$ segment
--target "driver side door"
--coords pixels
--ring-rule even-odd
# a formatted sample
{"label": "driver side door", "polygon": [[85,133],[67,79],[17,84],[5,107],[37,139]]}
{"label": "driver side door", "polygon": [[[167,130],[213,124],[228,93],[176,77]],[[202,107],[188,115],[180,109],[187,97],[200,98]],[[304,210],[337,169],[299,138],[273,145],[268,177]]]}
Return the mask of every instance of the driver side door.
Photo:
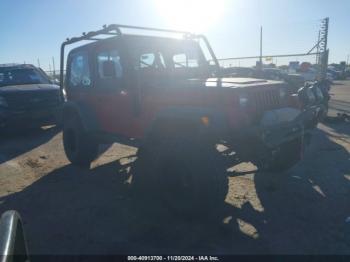
{"label": "driver side door", "polygon": [[132,105],[133,97],[132,93],[128,87],[125,75],[125,70],[121,48],[118,47],[118,42],[113,42],[99,45],[95,48],[92,59],[94,65],[94,77],[93,100],[91,103],[94,108],[100,123],[101,128],[104,132],[127,136],[130,136],[129,131],[133,117]]}

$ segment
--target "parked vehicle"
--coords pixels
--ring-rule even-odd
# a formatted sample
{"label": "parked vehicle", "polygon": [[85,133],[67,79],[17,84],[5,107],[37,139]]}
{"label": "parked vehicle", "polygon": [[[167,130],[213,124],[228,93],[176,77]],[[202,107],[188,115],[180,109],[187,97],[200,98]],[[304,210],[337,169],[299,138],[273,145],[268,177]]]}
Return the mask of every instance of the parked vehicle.
{"label": "parked vehicle", "polygon": [[261,78],[261,79],[278,80],[284,80],[286,74],[281,70],[277,68],[264,68],[261,70],[256,70],[255,73],[254,77]]}
{"label": "parked vehicle", "polygon": [[58,123],[59,119],[61,106],[63,101],[61,95],[59,86],[53,84],[42,70],[32,65],[24,64],[26,65],[8,65],[0,66],[0,127],[13,126],[32,127]]}
{"label": "parked vehicle", "polygon": [[347,76],[346,75],[346,64],[345,62],[341,62],[341,64],[332,64],[328,66],[327,73],[331,73],[335,81],[336,80],[345,80]]}
{"label": "parked vehicle", "polygon": [[345,78],[349,78],[350,76],[350,68],[346,68],[348,69],[345,69]]}
{"label": "parked vehicle", "polygon": [[300,88],[304,86],[305,82],[304,78],[302,75],[298,74],[285,74],[284,77],[284,81],[286,81],[288,83],[292,93],[297,93]]}
{"label": "parked vehicle", "polygon": [[240,77],[250,77],[248,78],[254,77],[255,73],[256,70],[252,68],[246,67],[230,67],[226,68],[222,68],[222,71],[225,76]]}
{"label": "parked vehicle", "polygon": [[[247,78],[222,78],[221,70],[214,53],[205,36],[181,32],[167,31],[173,33],[184,34],[183,38],[123,34],[120,30],[124,28],[153,31],[163,31],[167,30],[115,25],[111,25],[103,29],[70,39],[62,44],[61,53],[61,76],[64,69],[64,52],[65,46],[85,40],[94,40],[99,35],[106,34],[115,36],[75,48],[69,52],[67,62],[67,75],[63,87],[67,94],[67,101],[64,105],[63,141],[65,153],[72,164],[88,167],[98,154],[98,144],[108,142],[119,142],[139,146],[137,163],[143,163],[142,175],[133,177],[136,184],[148,189],[146,195],[153,191],[159,193],[169,205],[182,212],[192,211],[196,208],[204,205],[215,208],[218,199],[224,200],[227,188],[227,178],[219,170],[214,159],[220,161],[214,145],[223,140],[236,151],[241,161],[251,161],[262,169],[272,171],[285,171],[299,161],[303,147],[303,136],[309,132],[304,127],[313,115],[308,111],[302,111],[295,106],[295,97],[291,97],[287,90],[287,86],[284,82]],[[200,44],[202,40],[211,56],[206,58]],[[216,65],[210,66],[208,61],[214,61]]]}
{"label": "parked vehicle", "polygon": [[342,79],[342,75],[341,71],[333,70],[335,69],[328,68],[327,70],[327,74],[331,75],[331,78],[334,80],[340,80]]}
{"label": "parked vehicle", "polygon": [[299,73],[304,77],[304,81],[307,81],[312,82],[317,80],[318,74],[317,70],[314,69],[314,68],[310,68],[307,70]]}

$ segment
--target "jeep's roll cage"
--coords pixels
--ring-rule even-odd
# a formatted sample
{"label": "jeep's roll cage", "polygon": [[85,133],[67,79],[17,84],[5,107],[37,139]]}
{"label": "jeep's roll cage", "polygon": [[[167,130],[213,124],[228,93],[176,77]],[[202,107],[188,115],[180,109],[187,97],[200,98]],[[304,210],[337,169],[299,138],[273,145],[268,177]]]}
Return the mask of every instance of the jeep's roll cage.
{"label": "jeep's roll cage", "polygon": [[124,25],[114,24],[109,25],[104,25],[103,29],[86,33],[84,32],[80,37],[67,38],[65,42],[62,43],[60,53],[60,85],[61,93],[64,88],[64,52],[66,46],[77,42],[87,40],[94,41],[105,40],[100,38],[96,38],[96,36],[103,35],[122,36],[123,34],[120,29],[122,28],[127,29],[131,29],[151,31],[170,33],[178,34],[182,34],[185,39],[202,39],[204,42],[214,62],[218,72],[220,71],[219,63],[211,46],[208,40],[205,36],[201,34],[197,35],[189,32],[183,31],[163,29],[144,27]]}

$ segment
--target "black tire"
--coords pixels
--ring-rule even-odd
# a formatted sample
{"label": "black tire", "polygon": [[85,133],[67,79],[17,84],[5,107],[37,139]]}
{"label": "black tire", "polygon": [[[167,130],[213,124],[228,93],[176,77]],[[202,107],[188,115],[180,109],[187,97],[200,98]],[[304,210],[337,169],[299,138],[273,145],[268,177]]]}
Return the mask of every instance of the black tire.
{"label": "black tire", "polygon": [[274,172],[282,172],[286,171],[291,168],[297,163],[301,160],[304,149],[303,140],[302,138],[297,138],[284,144],[280,146],[279,150],[268,160],[265,161],[258,164],[258,169],[263,171]]}
{"label": "black tire", "polygon": [[64,121],[63,128],[63,142],[65,153],[68,159],[72,164],[85,167],[90,166],[91,162],[97,157],[98,153],[98,143],[92,138],[88,134],[84,129],[80,121],[77,117],[72,117]]}
{"label": "black tire", "polygon": [[160,199],[163,204],[177,214],[183,216],[201,216],[205,213],[207,217],[212,217],[224,201],[228,190],[228,180],[223,167],[223,160],[219,153],[215,150],[215,144],[190,135],[183,134],[183,135],[170,137],[159,135],[153,135],[147,139],[139,151],[133,174],[133,183],[134,189],[138,192],[142,192],[143,197],[147,196],[156,199]]}
{"label": "black tire", "polygon": [[54,122],[56,126],[56,127],[61,128],[63,127],[63,118],[62,111],[59,111],[58,113],[57,111],[54,117]]}

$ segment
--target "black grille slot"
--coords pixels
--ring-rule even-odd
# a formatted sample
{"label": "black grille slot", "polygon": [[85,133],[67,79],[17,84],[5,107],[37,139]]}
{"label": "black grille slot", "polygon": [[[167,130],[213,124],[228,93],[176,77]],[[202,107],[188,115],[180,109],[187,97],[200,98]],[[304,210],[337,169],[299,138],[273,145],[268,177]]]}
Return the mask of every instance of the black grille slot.
{"label": "black grille slot", "polygon": [[257,112],[261,112],[278,108],[280,105],[279,91],[277,90],[256,90],[256,89],[249,92],[249,96],[248,101],[250,101],[252,106],[254,107]]}

